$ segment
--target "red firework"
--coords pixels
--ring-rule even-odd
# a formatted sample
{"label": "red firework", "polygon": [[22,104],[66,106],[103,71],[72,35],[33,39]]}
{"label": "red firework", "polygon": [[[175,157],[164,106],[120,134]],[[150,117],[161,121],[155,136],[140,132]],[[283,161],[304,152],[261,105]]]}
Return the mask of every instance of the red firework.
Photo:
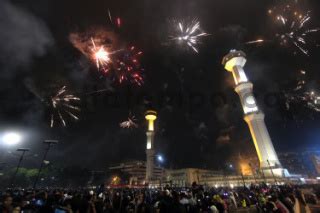
{"label": "red firework", "polygon": [[134,46],[130,47],[130,48],[119,51],[115,56],[116,56],[116,60],[112,61],[114,62],[114,68],[113,77],[117,79],[120,84],[126,81],[137,84],[139,86],[140,86],[144,83],[143,78],[141,75],[141,71],[144,71],[141,67],[140,60],[139,60],[142,53],[141,51],[137,51],[135,47]]}

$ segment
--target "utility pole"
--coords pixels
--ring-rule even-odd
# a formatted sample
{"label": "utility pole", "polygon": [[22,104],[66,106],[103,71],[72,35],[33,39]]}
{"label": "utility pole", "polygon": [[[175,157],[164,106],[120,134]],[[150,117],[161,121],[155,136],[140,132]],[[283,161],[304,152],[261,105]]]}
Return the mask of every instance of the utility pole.
{"label": "utility pole", "polygon": [[241,170],[241,175],[243,183],[243,187],[246,188],[244,176],[242,171]]}
{"label": "utility pole", "polygon": [[269,160],[267,160],[268,165],[271,172],[271,173],[276,185],[277,185],[277,180],[273,172],[273,170],[270,164]]}
{"label": "utility pole", "polygon": [[42,170],[44,165],[44,160],[45,162],[48,153],[50,149],[53,145],[58,144],[58,140],[45,140],[43,143],[47,145],[47,148],[46,149],[42,160],[40,166],[37,176],[33,185],[34,190],[35,189],[40,176]]}
{"label": "utility pole", "polygon": [[31,149],[25,148],[20,148],[15,151],[21,152],[21,153],[18,163],[16,170],[13,175],[12,177],[10,186],[12,187],[14,186],[14,182],[19,169],[24,158],[25,153],[29,151]]}
{"label": "utility pole", "polygon": [[265,184],[267,184],[267,180],[265,176],[265,174],[263,168],[260,168],[260,171],[262,175],[262,177],[264,180]]}

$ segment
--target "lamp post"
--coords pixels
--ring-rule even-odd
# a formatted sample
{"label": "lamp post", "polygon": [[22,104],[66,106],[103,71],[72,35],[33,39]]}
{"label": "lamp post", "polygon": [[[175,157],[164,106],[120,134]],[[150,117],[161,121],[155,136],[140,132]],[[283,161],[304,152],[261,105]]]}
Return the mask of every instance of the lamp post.
{"label": "lamp post", "polygon": [[269,160],[267,160],[268,165],[271,172],[273,179],[274,177],[275,185],[277,185],[277,180],[274,174],[273,169],[270,164]]}
{"label": "lamp post", "polygon": [[156,155],[156,156],[158,164],[158,167],[161,169],[162,173],[161,171],[161,176],[159,178],[159,184],[160,188],[162,187],[162,183],[163,173],[164,175],[163,170],[164,172],[163,166],[162,164],[164,163],[164,159],[162,155],[160,154]]}
{"label": "lamp post", "polygon": [[267,179],[265,175],[264,171],[261,167],[260,170],[260,171],[262,175],[263,181],[264,179],[265,184],[267,184]]}
{"label": "lamp post", "polygon": [[40,166],[37,176],[33,185],[33,188],[36,188],[37,183],[39,179],[41,172],[45,163],[44,163],[46,159],[48,153],[50,149],[53,145],[58,144],[58,140],[45,140],[43,143],[47,145],[47,148],[46,149],[42,160]]}
{"label": "lamp post", "polygon": [[14,182],[19,169],[23,160],[25,153],[29,151],[31,149],[25,148],[21,148],[17,149],[18,152],[22,152],[21,153],[18,163],[16,170],[13,175],[12,177],[10,186],[14,187],[12,186],[14,186]]}
{"label": "lamp post", "polygon": [[255,174],[255,170],[251,163],[249,163],[249,165],[251,169],[254,179],[254,180],[257,185],[257,180]]}

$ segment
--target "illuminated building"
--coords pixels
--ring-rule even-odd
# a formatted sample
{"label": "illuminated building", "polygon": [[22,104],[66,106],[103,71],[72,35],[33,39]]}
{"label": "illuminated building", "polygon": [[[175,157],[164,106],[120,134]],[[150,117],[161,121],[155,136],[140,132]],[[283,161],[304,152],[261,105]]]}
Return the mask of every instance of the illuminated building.
{"label": "illuminated building", "polygon": [[148,110],[145,115],[145,119],[147,120],[148,124],[148,128],[146,134],[147,138],[146,151],[146,170],[145,179],[147,183],[148,183],[154,179],[154,162],[155,158],[154,141],[154,121],[155,121],[157,117],[157,113],[155,111],[149,110]]}
{"label": "illuminated building", "polygon": [[216,177],[221,176],[222,173],[214,171],[201,169],[193,168],[182,168],[184,169],[166,170],[165,177],[165,181],[175,187],[189,187],[195,182],[199,184],[199,183],[203,183],[203,180],[209,177]]}
{"label": "illuminated building", "polygon": [[[243,185],[249,186],[254,183],[260,183],[264,182],[268,183],[274,183],[274,178],[271,176],[263,178],[261,177],[256,177],[252,175],[227,174],[223,171],[218,171],[201,169],[195,168],[182,168],[184,169],[166,170],[165,173],[165,177],[163,180],[162,184],[168,184],[174,187],[190,187],[194,182],[200,185],[211,187],[243,187]],[[287,181],[283,178],[282,178],[278,178],[279,183]]]}
{"label": "illuminated building", "polygon": [[260,169],[264,170],[266,175],[270,175],[283,176],[284,171],[279,161],[264,121],[264,113],[259,109],[257,105],[256,100],[253,94],[253,85],[248,79],[245,73],[243,68],[246,62],[246,56],[244,52],[232,50],[231,52],[224,57],[222,62],[225,67],[225,69],[233,74],[235,85],[235,92],[239,95],[242,106],[244,113],[244,119],[249,127],[250,131],[255,147],[259,160],[260,165]]}

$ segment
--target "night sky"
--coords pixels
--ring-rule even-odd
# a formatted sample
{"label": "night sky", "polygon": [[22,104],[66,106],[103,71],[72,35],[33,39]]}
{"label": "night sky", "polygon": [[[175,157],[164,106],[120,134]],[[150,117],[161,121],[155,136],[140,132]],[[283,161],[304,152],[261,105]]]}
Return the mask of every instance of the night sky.
{"label": "night sky", "polygon": [[[89,168],[100,169],[117,162],[132,159],[145,160],[146,125],[144,119],[144,112],[150,108],[158,110],[158,118],[156,122],[156,152],[163,155],[166,167],[196,167],[217,169],[221,167],[221,162],[226,162],[239,153],[245,155],[255,153],[248,128],[243,120],[243,114],[237,94],[233,90],[233,81],[231,73],[226,72],[221,64],[222,59],[232,48],[246,51],[248,61],[245,70],[249,78],[254,84],[254,90],[260,107],[266,113],[266,123],[275,147],[279,151],[293,151],[319,148],[319,114],[303,106],[298,106],[293,110],[286,110],[284,101],[281,94],[292,87],[300,70],[307,70],[308,88],[319,90],[320,51],[315,44],[311,44],[309,57],[300,53],[294,54],[294,47],[283,48],[275,42],[260,45],[245,45],[246,41],[254,40],[261,37],[272,38],[275,28],[267,13],[268,9],[282,1],[260,0],[165,0],[160,1],[140,0],[51,0],[15,1],[1,0],[0,5],[0,102],[0,133],[13,129],[25,133],[22,146],[31,148],[33,153],[42,154],[44,147],[41,142],[45,139],[58,139],[60,143],[50,151],[49,160],[57,166],[76,165]],[[108,10],[116,17],[121,17],[122,27],[115,32],[116,37],[127,45],[133,45],[144,51],[141,60],[145,82],[141,87],[128,83],[120,84],[100,75],[94,63],[73,46],[69,39],[71,33],[88,31],[106,27],[108,19]],[[68,119],[68,127],[57,126],[51,129],[48,108],[38,97],[48,97],[65,84],[69,92],[82,98],[80,119],[77,123]],[[202,29],[211,35],[204,37],[199,47],[199,54],[175,45],[167,45],[173,19],[191,19],[196,18],[200,21]],[[298,7],[303,11],[311,10],[310,28],[320,26],[320,7],[319,0],[298,0]],[[121,129],[118,124],[127,119],[129,112],[137,118],[138,128],[128,129]],[[37,161],[30,158],[26,164],[33,166]],[[109,89],[105,92],[88,94],[99,89]],[[1,145],[1,153],[6,152],[9,148]],[[8,156],[6,161],[15,162],[15,158]],[[319,33],[312,36],[320,38]],[[296,1],[287,1],[294,5]]]}

